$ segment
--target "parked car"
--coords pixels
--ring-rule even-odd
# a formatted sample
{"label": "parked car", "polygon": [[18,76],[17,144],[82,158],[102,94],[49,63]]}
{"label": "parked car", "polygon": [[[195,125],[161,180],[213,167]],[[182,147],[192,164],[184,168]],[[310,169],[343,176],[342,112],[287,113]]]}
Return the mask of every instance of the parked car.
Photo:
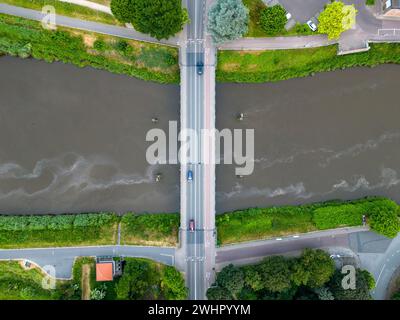
{"label": "parked car", "polygon": [[290,20],[292,16],[291,13],[288,12],[286,15],[287,20]]}
{"label": "parked car", "polygon": [[192,170],[189,170],[187,173],[187,179],[188,181],[192,181],[193,179],[193,174]]}
{"label": "parked car", "polygon": [[310,20],[306,22],[308,23],[307,24],[312,31],[315,32],[317,29],[317,27],[315,23],[311,20]]}
{"label": "parked car", "polygon": [[194,232],[195,230],[195,224],[194,219],[191,219],[189,222],[189,228],[190,232]]}
{"label": "parked car", "polygon": [[203,73],[204,66],[203,62],[198,62],[197,65],[197,73],[198,75],[202,75]]}

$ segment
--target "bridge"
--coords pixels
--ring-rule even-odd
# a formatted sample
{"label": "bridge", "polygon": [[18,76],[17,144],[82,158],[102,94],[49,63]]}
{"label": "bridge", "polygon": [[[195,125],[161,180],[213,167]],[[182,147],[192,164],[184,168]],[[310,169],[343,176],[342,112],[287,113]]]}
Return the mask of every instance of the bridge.
{"label": "bridge", "polygon": [[[198,138],[191,146],[189,161],[181,161],[181,197],[180,201],[181,213],[180,239],[182,256],[184,255],[184,268],[190,293],[190,299],[205,299],[207,289],[214,280],[215,250],[215,167],[215,147],[213,139],[205,139],[202,134],[205,130],[211,132],[215,127],[215,72],[216,50],[213,45],[210,36],[205,33],[205,24],[207,8],[212,1],[200,0],[184,0],[184,4],[188,10],[191,23],[187,25],[182,33],[180,42],[181,98],[181,132],[192,130]],[[190,220],[194,220],[195,228],[192,232],[188,230]],[[189,169],[193,174],[193,180],[188,182],[187,175]]]}

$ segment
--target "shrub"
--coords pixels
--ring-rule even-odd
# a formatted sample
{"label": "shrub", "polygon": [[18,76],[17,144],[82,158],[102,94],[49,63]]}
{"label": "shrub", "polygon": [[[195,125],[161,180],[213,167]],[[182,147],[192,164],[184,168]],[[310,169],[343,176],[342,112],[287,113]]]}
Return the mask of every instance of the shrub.
{"label": "shrub", "polygon": [[107,43],[103,40],[97,39],[94,43],[93,47],[98,51],[102,52],[106,51],[108,47]]}
{"label": "shrub", "polygon": [[362,216],[364,212],[362,207],[351,204],[347,204],[339,206],[330,206],[316,209],[313,215],[313,219],[318,229],[324,229],[335,228],[343,226],[351,226],[360,225],[362,222]]}
{"label": "shrub", "polygon": [[260,16],[260,23],[265,32],[270,35],[275,35],[280,33],[284,31],[284,28],[287,22],[286,14],[286,10],[280,5],[275,5],[271,7],[264,8]]}

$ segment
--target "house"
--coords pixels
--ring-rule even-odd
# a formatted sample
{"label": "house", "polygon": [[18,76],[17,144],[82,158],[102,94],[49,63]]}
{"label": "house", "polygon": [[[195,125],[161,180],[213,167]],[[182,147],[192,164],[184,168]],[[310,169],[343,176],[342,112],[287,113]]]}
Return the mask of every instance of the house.
{"label": "house", "polygon": [[113,281],[114,277],[115,263],[112,257],[97,257],[96,262],[96,281]]}
{"label": "house", "polygon": [[383,17],[399,17],[400,19],[400,0],[381,0],[382,5],[381,9],[382,11],[381,12]]}
{"label": "house", "polygon": [[110,256],[100,256],[96,258],[96,281],[113,281],[114,277],[117,277],[122,275],[123,262],[121,259],[115,260]]}

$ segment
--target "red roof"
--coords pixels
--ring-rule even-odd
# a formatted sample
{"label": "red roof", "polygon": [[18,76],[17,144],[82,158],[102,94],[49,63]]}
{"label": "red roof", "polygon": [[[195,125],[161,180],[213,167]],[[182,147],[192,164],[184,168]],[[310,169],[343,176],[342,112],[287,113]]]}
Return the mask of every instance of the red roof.
{"label": "red roof", "polygon": [[96,266],[96,281],[112,281],[113,279],[113,266],[112,262],[107,262],[109,263],[97,263]]}

